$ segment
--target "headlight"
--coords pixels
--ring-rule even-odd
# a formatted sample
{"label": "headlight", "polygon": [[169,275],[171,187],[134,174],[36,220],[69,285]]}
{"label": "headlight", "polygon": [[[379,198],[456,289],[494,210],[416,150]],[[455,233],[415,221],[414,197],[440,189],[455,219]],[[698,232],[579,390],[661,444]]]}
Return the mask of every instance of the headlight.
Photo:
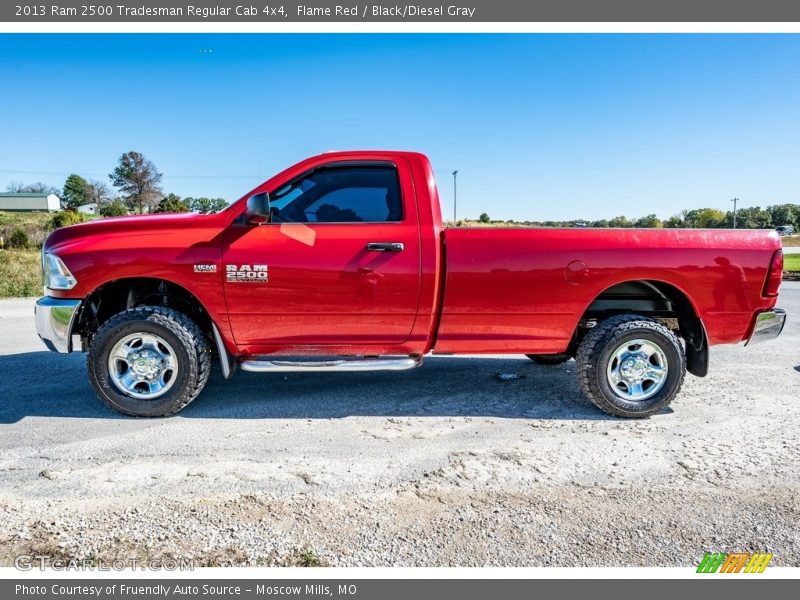
{"label": "headlight", "polygon": [[56,290],[71,290],[77,283],[77,281],[64,264],[57,256],[47,253],[43,253],[43,267],[45,287]]}

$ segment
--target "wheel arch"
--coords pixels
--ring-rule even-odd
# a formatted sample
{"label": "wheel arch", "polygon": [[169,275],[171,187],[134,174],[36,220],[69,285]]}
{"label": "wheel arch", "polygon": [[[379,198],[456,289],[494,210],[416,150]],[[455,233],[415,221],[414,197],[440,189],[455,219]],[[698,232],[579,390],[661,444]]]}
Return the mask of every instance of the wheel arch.
{"label": "wheel arch", "polygon": [[211,335],[213,320],[209,312],[196,295],[182,285],[161,277],[127,277],[108,281],[96,287],[83,301],[81,311],[75,324],[73,334],[80,334],[82,338],[90,338],[103,323],[119,312],[142,305],[162,306],[180,311],[194,320],[205,334]]}
{"label": "wheel arch", "polygon": [[680,286],[671,281],[654,278],[641,278],[620,280],[608,285],[593,297],[584,310],[575,331],[583,324],[595,320],[599,321],[617,314],[630,313],[642,314],[658,319],[675,319],[679,334],[686,343],[687,370],[694,375],[704,377],[708,372],[708,339],[704,324],[690,295]]}

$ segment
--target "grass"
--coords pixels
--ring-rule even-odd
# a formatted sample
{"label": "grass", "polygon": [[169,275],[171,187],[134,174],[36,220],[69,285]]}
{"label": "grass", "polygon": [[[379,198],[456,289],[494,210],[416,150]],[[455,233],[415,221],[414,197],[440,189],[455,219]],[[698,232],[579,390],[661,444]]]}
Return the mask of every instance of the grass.
{"label": "grass", "polygon": [[[40,249],[50,230],[50,221],[55,213],[39,212],[14,212],[0,211],[0,236],[2,240],[0,252],[0,298],[40,296],[42,292],[42,284]],[[17,229],[24,231],[28,239],[28,249],[9,248],[8,243],[12,234]]]}
{"label": "grass", "polygon": [[784,270],[792,272],[800,272],[800,254],[785,254],[784,257]]}
{"label": "grass", "polygon": [[800,247],[800,236],[795,235],[789,237],[789,236],[781,238],[783,246],[786,247]]}
{"label": "grass", "polygon": [[24,297],[37,296],[41,295],[43,283],[41,272],[41,259],[39,250],[2,250],[0,254],[0,298]]}
{"label": "grass", "polygon": [[0,250],[0,298],[40,296],[42,292],[41,258],[39,248],[49,232],[48,223],[52,217],[52,213],[40,212],[8,212],[0,211],[0,238],[7,242],[15,229],[19,228],[26,233],[31,249],[10,249]]}
{"label": "grass", "polygon": [[48,223],[52,217],[52,213],[40,212],[6,212],[0,211],[0,237],[7,241],[10,237],[13,231],[18,228],[23,230],[27,235],[31,247],[41,247],[45,238],[49,232]]}
{"label": "grass", "polygon": [[324,566],[321,560],[311,548],[305,548],[294,555],[289,561],[289,566],[312,567]]}

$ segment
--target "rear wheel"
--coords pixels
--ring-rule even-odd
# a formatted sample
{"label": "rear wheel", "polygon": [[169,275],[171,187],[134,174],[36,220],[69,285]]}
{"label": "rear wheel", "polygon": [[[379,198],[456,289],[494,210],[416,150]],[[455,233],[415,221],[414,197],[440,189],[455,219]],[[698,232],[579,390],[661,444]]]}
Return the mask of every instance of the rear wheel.
{"label": "rear wheel", "polygon": [[536,364],[545,365],[558,365],[568,361],[572,358],[569,354],[549,354],[545,355],[531,354],[526,354],[527,357]]}
{"label": "rear wheel", "polygon": [[87,358],[87,365],[91,384],[101,399],[111,408],[127,415],[148,417],[165,416],[177,412],[194,400],[206,384],[210,371],[209,342],[198,326],[184,314],[168,308],[152,306],[140,306],[117,314],[101,326],[92,341]]}
{"label": "rear wheel", "polygon": [[656,413],[668,405],[679,391],[685,377],[686,361],[683,347],[677,336],[662,324],[652,319],[635,315],[620,315],[603,321],[587,333],[580,346],[576,357],[578,381],[583,392],[597,407],[611,415],[632,418],[646,417]]}

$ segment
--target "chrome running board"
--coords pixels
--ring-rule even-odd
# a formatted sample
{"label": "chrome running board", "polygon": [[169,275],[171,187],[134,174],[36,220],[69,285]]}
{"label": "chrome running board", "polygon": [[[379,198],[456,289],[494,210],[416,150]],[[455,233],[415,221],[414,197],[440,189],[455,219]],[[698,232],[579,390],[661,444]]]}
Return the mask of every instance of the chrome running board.
{"label": "chrome running board", "polygon": [[316,360],[307,358],[296,359],[284,358],[246,360],[240,363],[242,371],[255,372],[343,372],[366,371],[398,371],[411,369],[421,365],[421,359],[402,357],[404,358],[365,358]]}

